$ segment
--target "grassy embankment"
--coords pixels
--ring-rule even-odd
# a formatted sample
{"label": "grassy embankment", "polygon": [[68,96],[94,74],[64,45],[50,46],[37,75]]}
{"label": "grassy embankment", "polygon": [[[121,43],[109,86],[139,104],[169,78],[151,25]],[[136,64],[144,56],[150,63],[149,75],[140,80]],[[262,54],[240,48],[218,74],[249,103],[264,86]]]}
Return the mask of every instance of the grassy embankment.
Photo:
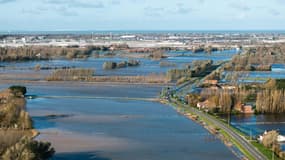
{"label": "grassy embankment", "polygon": [[[273,154],[273,151],[268,148],[267,148],[262,144],[257,141],[259,140],[253,139],[248,135],[247,135],[236,128],[232,126],[229,126],[233,131],[237,133],[243,137],[248,141],[250,141],[251,144],[264,155],[268,158],[266,159],[272,159],[272,155],[274,155],[274,159],[277,160],[282,160],[275,154]],[[227,124],[227,122],[219,117],[215,116],[216,119],[219,120],[224,123]]]}
{"label": "grassy embankment", "polygon": [[[255,160],[255,158],[244,148],[243,147],[239,142],[232,138],[222,129],[218,127],[207,119],[202,117],[200,117],[198,116],[187,107],[181,103],[176,101],[178,103],[171,103],[170,105],[174,106],[175,109],[180,113],[184,115],[192,115],[187,117],[203,125],[207,130],[208,130],[212,133],[218,132],[220,137],[223,141],[224,143],[228,143],[230,142],[238,148],[247,158],[251,160]],[[193,119],[193,115],[196,115],[197,118]],[[217,118],[213,116],[212,116],[213,118]],[[212,130],[215,129],[215,131]],[[208,115],[210,116],[212,115]]]}
{"label": "grassy embankment", "polygon": [[[193,120],[201,124],[212,133],[214,132],[210,129],[216,128],[217,131],[222,135],[221,139],[226,143],[230,142],[236,146],[247,158],[252,159],[254,160],[255,158],[244,148],[240,145],[240,143],[228,135],[225,131],[220,128],[217,129],[217,126],[216,126],[207,119],[200,117],[195,116],[194,117],[195,113],[191,112],[191,110],[181,103],[178,102],[178,104],[174,103],[171,104],[178,112],[184,115],[186,115]],[[229,126],[234,132],[240,135],[246,139],[258,150],[269,159],[272,159],[272,155],[274,155],[274,159],[277,160],[282,160],[275,154],[273,154],[273,151],[267,148],[260,143],[256,140],[253,140],[249,137],[251,136],[246,135],[242,132],[232,126]],[[224,123],[225,124],[227,124],[227,121],[224,120],[216,116],[215,116],[208,114],[208,116],[210,116]],[[190,114],[191,116],[188,115]]]}

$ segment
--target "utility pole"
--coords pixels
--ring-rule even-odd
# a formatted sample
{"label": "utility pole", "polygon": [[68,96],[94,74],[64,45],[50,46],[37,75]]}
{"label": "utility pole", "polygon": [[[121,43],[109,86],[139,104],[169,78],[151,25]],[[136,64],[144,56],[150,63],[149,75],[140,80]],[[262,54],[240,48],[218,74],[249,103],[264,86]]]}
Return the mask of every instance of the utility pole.
{"label": "utility pole", "polygon": [[272,160],[276,159],[275,158],[275,156],[274,149],[275,143],[277,143],[277,139],[276,142],[275,140],[272,146]]}
{"label": "utility pole", "polygon": [[[272,149],[272,160],[274,160],[274,149]],[[273,148],[273,147],[272,146],[272,148]]]}
{"label": "utility pole", "polygon": [[230,123],[231,119],[230,121],[231,117],[231,111],[232,110],[228,111],[228,126],[230,126]]}
{"label": "utility pole", "polygon": [[250,142],[252,139],[252,130],[250,128]]}

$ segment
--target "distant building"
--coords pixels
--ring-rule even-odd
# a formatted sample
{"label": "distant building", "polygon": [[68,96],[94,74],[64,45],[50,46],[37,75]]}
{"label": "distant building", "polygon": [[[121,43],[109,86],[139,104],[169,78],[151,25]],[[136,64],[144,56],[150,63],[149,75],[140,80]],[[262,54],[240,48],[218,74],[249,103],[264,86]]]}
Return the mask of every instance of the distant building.
{"label": "distant building", "polygon": [[244,105],[243,108],[243,113],[248,114],[253,114],[254,112],[253,107],[250,105]]}
{"label": "distant building", "polygon": [[217,85],[218,84],[218,80],[206,80],[205,79],[204,84]]}
{"label": "distant building", "polygon": [[235,110],[236,110],[242,113],[247,114],[253,114],[254,113],[253,106],[248,104],[247,105],[245,104],[240,104],[242,103],[238,104],[235,106]]}
{"label": "distant building", "polygon": [[137,40],[137,36],[135,35],[123,35],[119,37],[121,38],[119,39],[126,40]]}
{"label": "distant building", "polygon": [[227,90],[233,90],[237,87],[235,86],[227,85],[223,85],[222,87],[221,85],[222,89]]}
{"label": "distant building", "polygon": [[206,100],[202,102],[198,102],[197,104],[197,108],[200,109],[208,109],[209,107],[209,102],[210,104],[209,100]]}

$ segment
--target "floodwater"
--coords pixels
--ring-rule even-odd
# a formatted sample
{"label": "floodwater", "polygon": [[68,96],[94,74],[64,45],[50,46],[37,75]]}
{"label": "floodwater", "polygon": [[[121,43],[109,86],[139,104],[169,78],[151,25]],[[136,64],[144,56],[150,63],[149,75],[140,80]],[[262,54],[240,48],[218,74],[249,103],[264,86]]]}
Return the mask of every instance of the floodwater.
{"label": "floodwater", "polygon": [[[270,78],[277,79],[285,79],[285,65],[283,64],[273,64],[272,67],[272,71],[256,71],[240,72],[236,72],[234,73],[239,73],[239,81],[242,82],[247,82],[249,83],[254,82],[258,82],[262,83],[266,81]],[[232,71],[228,71],[224,73],[229,75],[233,73]],[[227,81],[225,78],[223,81]]]}
{"label": "floodwater", "polygon": [[281,134],[285,135],[285,118],[283,114],[277,115],[252,115],[248,114],[250,115],[233,115],[230,123],[240,130],[249,135],[252,134],[253,136],[262,134],[265,130],[269,131],[270,130],[276,130],[280,131]]}
{"label": "floodwater", "polygon": [[[182,160],[186,159],[221,160],[229,160],[239,159],[220,140],[210,134],[206,129],[192,121],[177,113],[172,107],[148,100],[159,96],[159,93],[164,86],[155,85],[125,85],[72,82],[52,82],[34,81],[29,83],[24,83],[16,84],[27,86],[28,91],[27,95],[36,95],[37,98],[27,100],[27,109],[33,119],[35,128],[41,132],[38,139],[51,142],[57,152],[54,159],[65,160],[91,159],[98,160],[156,160],[158,159],[169,160],[177,159]],[[229,59],[238,51],[234,50],[214,52],[212,54],[185,52],[172,52],[168,54],[173,56],[158,61],[142,58],[140,58],[141,65],[136,67],[130,67],[112,70],[103,70],[102,66],[105,61],[112,61],[117,62],[129,60],[126,58],[119,57],[105,58],[89,58],[85,60],[75,60],[71,61],[65,60],[36,61],[9,63],[1,63],[1,77],[2,80],[41,80],[53,70],[42,70],[38,72],[33,70],[34,66],[39,64],[43,67],[64,67],[91,68],[95,69],[95,75],[145,75],[153,73],[160,74],[166,73],[171,68],[181,68],[195,60],[206,60],[210,59],[216,62]],[[160,67],[160,61],[165,61],[175,63],[176,67]],[[13,84],[1,84],[0,88],[5,88]],[[144,100],[134,98],[144,98]]]}
{"label": "floodwater", "polygon": [[[178,159],[182,160],[185,159],[222,160],[237,159],[233,153],[219,140],[214,137],[206,130],[201,126],[190,120],[178,114],[172,107],[155,102],[138,100],[112,99],[108,99],[108,97],[138,97],[149,98],[156,97],[162,86],[114,85],[105,86],[99,85],[73,84],[55,85],[36,85],[26,84],[28,87],[28,94],[38,95],[38,98],[27,100],[27,108],[33,119],[35,127],[42,133],[37,139],[51,142],[57,152],[54,159],[68,159],[123,160],[154,160],[161,159],[168,160]],[[107,97],[102,99],[91,98],[96,96]],[[55,95],[59,97],[47,98],[45,96],[53,96]],[[58,117],[52,116],[48,117],[47,115],[59,115]],[[60,96],[74,96],[75,98]]]}
{"label": "floodwater", "polygon": [[[33,71],[34,67],[38,64],[42,67],[67,67],[86,68],[90,68],[95,70],[95,75],[110,75],[117,76],[121,75],[132,76],[140,75],[157,74],[161,74],[166,73],[169,69],[174,68],[183,68],[187,65],[189,65],[192,61],[197,60],[213,60],[214,62],[227,60],[231,59],[231,57],[239,51],[236,50],[226,50],[214,52],[210,54],[203,52],[197,53],[193,53],[190,51],[172,51],[166,54],[170,55],[170,57],[164,59],[158,60],[153,60],[145,58],[136,58],[140,61],[140,65],[135,67],[129,67],[111,70],[104,70],[102,66],[104,62],[109,61],[115,62],[128,61],[129,58],[116,57],[94,58],[71,60],[57,60],[39,61],[17,62],[12,62],[14,63],[9,62],[1,63],[1,69],[0,67],[2,73],[14,73],[21,74],[25,73],[34,74],[41,74],[45,75],[49,74],[52,70],[42,70],[39,72]],[[170,62],[175,64],[176,66],[161,67],[159,62]]]}
{"label": "floodwater", "polygon": [[[250,115],[233,115],[231,119],[231,123],[234,127],[238,129],[244,133],[250,136],[257,137],[260,135],[261,135],[265,132],[263,131],[278,130],[281,135],[285,135],[285,118],[283,114],[271,115],[254,115],[248,114]],[[284,150],[285,152],[285,144],[281,143],[282,150]]]}

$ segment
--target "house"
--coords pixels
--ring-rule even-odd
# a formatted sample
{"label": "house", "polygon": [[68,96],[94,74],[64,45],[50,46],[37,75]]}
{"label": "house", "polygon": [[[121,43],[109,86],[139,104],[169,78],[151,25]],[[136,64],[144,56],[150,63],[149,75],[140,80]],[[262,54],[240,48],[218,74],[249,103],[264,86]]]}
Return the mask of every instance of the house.
{"label": "house", "polygon": [[206,80],[205,79],[204,84],[214,85],[217,85],[218,84],[218,80]]}
{"label": "house", "polygon": [[221,85],[222,89],[227,90],[233,90],[237,87],[235,86],[227,85],[223,85],[222,87]]}
{"label": "house", "polygon": [[244,104],[239,103],[239,105],[238,103],[235,107],[235,110],[245,114],[253,114],[254,112],[252,105],[246,104],[248,105]]}
{"label": "house", "polygon": [[243,113],[248,114],[253,114],[254,112],[252,105],[244,105],[243,108]]}
{"label": "house", "polygon": [[217,86],[211,86],[210,89],[213,90],[218,90],[221,89]]}
{"label": "house", "polygon": [[[285,142],[285,136],[279,134],[277,137],[277,142],[281,142],[281,143]],[[258,139],[261,143],[264,137],[265,136],[269,133],[265,130],[262,136],[261,134],[258,138]]]}
{"label": "house", "polygon": [[204,107],[204,103],[202,102],[198,102],[197,105],[198,110],[199,109],[203,109]]}
{"label": "house", "polygon": [[209,108],[209,100],[205,100],[207,101],[199,102],[197,104],[197,108],[200,109],[204,109]]}

